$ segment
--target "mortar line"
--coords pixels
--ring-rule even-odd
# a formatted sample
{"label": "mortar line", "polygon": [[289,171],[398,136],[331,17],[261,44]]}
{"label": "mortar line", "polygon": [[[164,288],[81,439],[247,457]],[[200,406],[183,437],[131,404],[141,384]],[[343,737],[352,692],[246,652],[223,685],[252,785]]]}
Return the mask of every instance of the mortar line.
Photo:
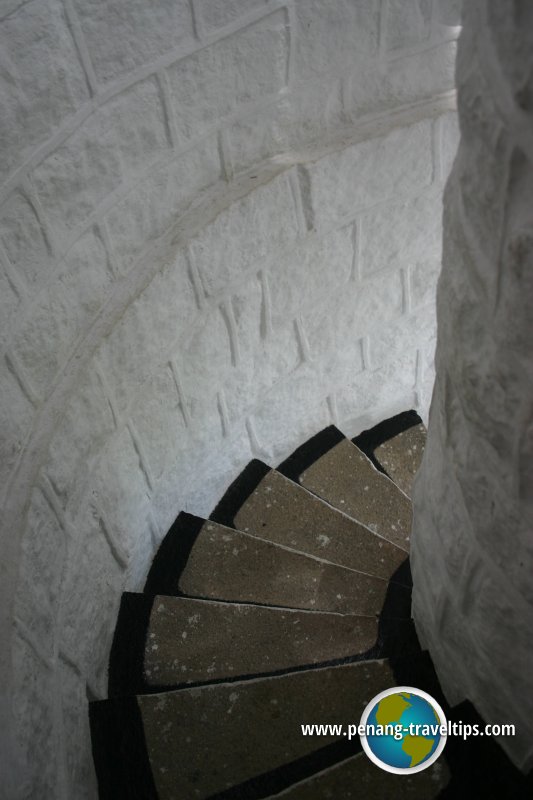
{"label": "mortar line", "polygon": [[41,401],[40,397],[33,387],[31,382],[26,374],[24,369],[18,360],[14,352],[12,350],[5,353],[5,360],[9,370],[15,379],[26,398],[35,409],[38,409]]}
{"label": "mortar line", "polygon": [[94,506],[98,516],[99,522],[99,526],[104,537],[115,560],[122,571],[126,571],[129,561],[129,554],[118,541],[111,529],[101,508],[95,504]]}
{"label": "mortar line", "polygon": [[224,437],[228,436],[230,429],[229,417],[225,394],[224,390],[222,387],[217,393],[217,405],[221,421],[222,431]]}
{"label": "mortar line", "polygon": [[98,83],[85,38],[79,18],[71,0],[63,0],[68,25],[78,53],[89,91],[91,97],[95,97],[98,92]]}
{"label": "mortar line", "polygon": [[170,369],[172,374],[177,394],[180,407],[185,424],[188,429],[191,425],[191,420],[188,407],[186,401],[185,393],[184,393],[177,365],[175,359],[170,358],[169,363]]}
{"label": "mortar line", "polygon": [[297,317],[294,321],[294,326],[299,349],[300,351],[300,356],[303,363],[310,363],[312,360],[311,350],[304,326],[303,321],[301,317]]}
{"label": "mortar line", "polygon": [[126,424],[130,436],[139,461],[139,466],[147,484],[149,490],[151,493],[154,489],[155,484],[150,466],[143,447],[141,439],[134,425],[133,421],[129,419]]}
{"label": "mortar line", "polygon": [[219,307],[227,327],[230,345],[232,365],[235,367],[239,366],[241,359],[240,345],[238,332],[233,305],[231,296],[221,303]]}
{"label": "mortar line", "polygon": [[262,339],[265,340],[271,336],[273,328],[272,315],[272,304],[267,272],[263,268],[258,274],[261,286],[262,296],[261,312],[260,333]]}
{"label": "mortar line", "polygon": [[106,252],[108,263],[113,277],[118,278],[122,277],[122,269],[118,262],[110,234],[109,227],[106,217],[102,215],[95,223]]}
{"label": "mortar line", "polygon": [[179,144],[179,140],[177,128],[177,122],[174,105],[172,101],[167,68],[161,67],[156,74],[160,92],[168,139],[171,146],[174,150],[178,150]]}
{"label": "mortar line", "polygon": [[24,281],[19,275],[15,267],[12,263],[2,241],[0,240],[0,264],[12,289],[22,305],[28,299],[28,295]]}

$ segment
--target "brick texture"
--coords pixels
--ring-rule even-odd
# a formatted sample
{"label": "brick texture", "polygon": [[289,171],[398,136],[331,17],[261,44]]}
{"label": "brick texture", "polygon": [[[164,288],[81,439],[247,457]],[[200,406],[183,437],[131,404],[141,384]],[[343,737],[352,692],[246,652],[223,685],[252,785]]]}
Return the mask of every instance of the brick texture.
{"label": "brick texture", "polygon": [[[8,743],[18,766],[2,768],[7,794],[62,800],[95,796],[85,721],[86,695],[104,692],[104,671],[120,592],[141,585],[155,546],[181,508],[205,515],[249,458],[281,459],[304,438],[332,421],[349,424],[354,431],[410,404],[425,412],[433,376],[434,292],[440,235],[440,194],[458,139],[452,98],[440,96],[453,88],[456,3],[428,17],[428,3],[411,2],[407,19],[399,19],[398,4],[365,0],[361,3],[260,0],[156,0],[149,6],[140,0],[13,0],[2,5],[0,24],[1,55],[0,290],[2,359],[0,363],[0,476],[4,503],[0,608],[15,608],[17,620],[1,618],[2,680],[14,700],[0,711],[4,723],[0,744]],[[423,320],[424,342],[413,320]]]}

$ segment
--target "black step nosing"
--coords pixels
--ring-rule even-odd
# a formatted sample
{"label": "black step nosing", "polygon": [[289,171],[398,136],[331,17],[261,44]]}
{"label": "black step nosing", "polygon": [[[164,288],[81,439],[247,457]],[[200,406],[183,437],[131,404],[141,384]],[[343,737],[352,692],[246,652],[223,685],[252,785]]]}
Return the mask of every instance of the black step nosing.
{"label": "black step nosing", "polygon": [[345,738],[337,740],[328,745],[286,764],[281,765],[271,771],[261,774],[230,788],[209,796],[207,800],[263,800],[279,793],[297,783],[310,778],[314,775],[343,762],[361,752],[362,747],[358,736],[355,740],[349,741]]}
{"label": "black step nosing", "polygon": [[93,758],[98,782],[98,795],[100,800],[159,800],[150,765],[141,713],[135,696],[94,702],[89,704],[89,717],[91,733]]}
{"label": "black step nosing", "polygon": [[413,585],[412,576],[410,565],[410,559],[408,556],[400,565],[390,578],[390,581],[407,587],[411,589]]}
{"label": "black step nosing", "polygon": [[[464,739],[459,736],[450,736],[447,741],[444,755],[449,767],[451,778],[449,782],[438,795],[439,800],[469,800],[473,797],[482,797],[488,800],[530,800],[533,795],[533,769],[525,774],[512,764],[509,757],[495,739],[487,736]],[[451,709],[437,697],[448,721],[478,726],[483,729],[485,721],[470,701],[463,701]]]}
{"label": "black step nosing", "polygon": [[286,459],[277,467],[277,471],[292,480],[297,482],[302,473],[308,469],[312,464],[327,453],[346,438],[343,433],[332,424],[314,436],[299,447]]}
{"label": "black step nosing", "polygon": [[[98,779],[100,800],[158,800],[150,766],[140,710],[136,698],[126,697],[89,703],[93,755]],[[496,741],[486,738],[471,738],[465,742],[459,737],[450,737],[444,757],[450,767],[451,781],[438,795],[443,800],[468,800],[474,796],[497,798],[511,797],[515,800],[530,800],[533,788],[533,772],[523,776],[513,765]],[[347,743],[344,738],[312,753],[250,779],[238,785],[211,795],[208,800],[263,800],[344,761],[360,752],[358,739]],[[451,709],[444,698],[430,657],[426,650],[409,655],[387,660],[393,669],[397,685],[410,685],[429,692],[442,707],[448,720],[484,726],[484,721],[470,701],[465,701]],[[487,771],[487,759],[495,768]],[[350,748],[343,748],[342,744],[349,744]]]}
{"label": "black step nosing", "polygon": [[441,689],[429,652],[426,650],[422,650],[413,657],[405,656],[401,655],[389,657],[389,661],[397,685],[411,686],[427,692],[436,699],[443,709],[447,704]]}
{"label": "black step nosing", "polygon": [[193,547],[206,521],[205,519],[185,512],[181,512],[162,541],[151,565],[144,588],[144,593],[150,595],[162,594],[167,595],[174,595],[179,593],[179,582]]}
{"label": "black step nosing", "polygon": [[[158,800],[149,761],[141,714],[136,697],[120,697],[91,703],[89,707],[93,754],[98,781],[100,800]],[[236,786],[211,796],[211,800],[249,800],[265,798],[344,760],[358,753],[358,741],[348,743],[343,739],[310,754]],[[396,673],[401,677],[398,685],[414,685],[420,688],[420,681],[415,682],[414,675],[420,676],[420,671],[435,675],[427,652],[420,651],[396,659]],[[428,690],[443,705],[432,681],[424,680],[422,688]],[[410,667],[406,673],[405,664]],[[391,666],[395,663],[389,658]],[[161,687],[157,693],[162,694]]]}
{"label": "black step nosing", "polygon": [[108,695],[112,697],[120,695],[132,695],[142,693],[145,687],[144,672],[144,655],[153,601],[153,597],[144,594],[124,593],[122,596],[110,654],[108,677]]}
{"label": "black step nosing", "polygon": [[[307,755],[280,766],[237,785],[209,796],[208,800],[263,800],[279,793],[296,783],[306,779],[357,754],[362,749],[359,737],[349,742],[345,737]],[[428,653],[421,650],[414,653],[398,657],[395,661],[397,671],[401,673],[403,665],[410,665],[410,671],[404,668],[402,673],[412,675],[422,673],[432,664]],[[400,683],[396,685],[412,685],[416,688],[417,684]],[[360,720],[354,720],[357,724]]]}
{"label": "black step nosing", "polygon": [[358,447],[372,462],[375,467],[381,472],[388,475],[386,471],[374,456],[374,452],[380,445],[411,428],[424,423],[414,408],[400,413],[380,423],[369,429],[365,430],[360,434],[352,439],[352,443]]}
{"label": "black step nosing", "polygon": [[210,520],[231,528],[235,528],[234,519],[240,509],[245,502],[272,468],[263,462],[257,459],[252,459],[236,479],[229,487],[213,511],[210,516]]}

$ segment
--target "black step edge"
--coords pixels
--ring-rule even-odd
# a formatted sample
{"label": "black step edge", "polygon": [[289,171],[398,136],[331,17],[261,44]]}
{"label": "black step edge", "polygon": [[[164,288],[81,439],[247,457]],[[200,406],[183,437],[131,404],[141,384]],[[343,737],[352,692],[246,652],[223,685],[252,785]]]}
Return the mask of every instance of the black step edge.
{"label": "black step edge", "polygon": [[[461,737],[449,737],[442,758],[448,765],[451,775],[449,783],[438,795],[439,800],[471,800],[475,797],[482,797],[488,800],[529,800],[533,795],[533,770],[525,776],[514,766],[498,743],[490,737],[472,737],[464,741]],[[260,800],[274,796],[293,785],[344,761],[360,752],[360,742],[358,738],[347,744],[346,740],[335,742],[302,758],[211,796],[208,800]],[[408,686],[425,691],[437,700],[449,721],[477,724],[482,728],[485,723],[470,701],[465,701],[451,709],[444,697],[428,651],[421,651],[415,654],[400,655],[389,659],[398,686]]]}
{"label": "black step edge", "polygon": [[[526,776],[516,768],[496,740],[489,736],[471,737],[465,741],[459,736],[449,736],[442,757],[446,762],[451,774],[450,782],[438,795],[439,800],[471,800],[475,797],[482,797],[488,800],[530,800],[533,795],[533,770]],[[390,662],[398,685],[412,686],[427,692],[439,703],[448,721],[474,725],[484,728],[485,722],[472,703],[466,700],[452,708],[445,699],[429,653],[424,650],[419,656],[403,658],[391,658]]]}
{"label": "black step edge", "polygon": [[144,588],[144,593],[152,596],[157,594],[168,595],[179,595],[179,581],[196,540],[206,520],[185,512],[181,512],[162,541],[151,565]]}
{"label": "black step edge", "polygon": [[135,696],[94,702],[89,704],[89,715],[92,743],[92,749],[99,790],[99,800],[158,800],[157,794],[149,761],[141,714]]}
{"label": "black step edge", "polygon": [[122,596],[110,655],[108,677],[108,696],[113,697],[123,695],[130,695],[143,693],[145,687],[144,674],[144,652],[154,597],[142,594],[124,593]]}
{"label": "black step edge", "polygon": [[254,777],[238,785],[209,796],[208,800],[259,800],[270,797],[279,793],[295,784],[329,768],[345,761],[361,752],[362,748],[359,738],[349,741],[345,739],[335,741],[292,762],[282,765],[271,771]]}
{"label": "black step edge", "polygon": [[[339,764],[362,751],[360,740],[358,736],[357,739],[349,741],[345,739],[338,740],[305,756],[271,770],[240,784],[211,795],[207,800],[263,800],[277,794],[299,782],[312,777],[328,768]],[[425,686],[419,686],[415,683],[404,683],[431,692],[426,686],[435,687],[429,676],[431,676],[431,661],[427,653],[421,651],[395,659],[396,668],[400,673],[411,678],[423,675],[425,679]],[[355,725],[360,721],[354,720]]]}
{"label": "black step edge", "polygon": [[412,575],[410,565],[410,560],[408,556],[405,559],[396,570],[391,577],[390,580],[398,584],[412,588],[413,584]]}
{"label": "black step edge", "polygon": [[234,519],[240,509],[245,502],[255,490],[264,477],[271,471],[270,467],[256,458],[248,464],[236,479],[229,487],[215,508],[210,516],[211,520],[231,528],[235,528]]}
{"label": "black step edge", "polygon": [[[89,704],[93,752],[99,786],[99,800],[156,800],[157,796],[150,767],[140,712],[135,697],[122,696]],[[387,657],[392,663],[397,680],[406,685],[414,685],[435,693],[433,682],[428,683],[427,674],[434,677],[425,660],[422,667],[416,667],[420,649],[412,621],[380,617],[376,645],[364,654],[330,663],[330,665]],[[246,783],[216,797],[220,800],[224,798],[264,798],[349,757],[357,752],[358,743],[351,742],[349,751],[345,747],[343,740],[306,757]],[[124,654],[114,653],[114,657],[121,658],[124,671],[128,655],[144,690],[153,693],[176,690],[175,686],[147,686],[144,682],[143,671],[144,645],[148,628],[152,597],[126,593],[123,597],[122,614],[122,635],[117,636],[115,648],[124,647]],[[398,589],[405,595],[403,587],[390,583],[383,609],[394,615],[399,600]],[[142,618],[130,640],[123,638],[128,629],[128,616],[137,610]],[[297,671],[324,666],[314,665],[297,667]],[[424,683],[416,682],[421,673],[424,677]],[[399,569],[405,573],[406,568],[403,564]],[[255,677],[270,677],[264,674]],[[195,688],[189,684],[185,688]]]}
{"label": "black step edge", "polygon": [[416,411],[412,409],[394,416],[380,423],[369,429],[365,430],[360,434],[351,440],[372,462],[379,471],[387,475],[386,471],[374,456],[374,452],[380,445],[412,427],[422,424],[422,420]]}
{"label": "black step edge", "polygon": [[298,482],[300,476],[304,472],[316,461],[323,456],[346,438],[334,425],[330,425],[303,444],[299,447],[286,459],[277,467],[277,471],[292,480]]}

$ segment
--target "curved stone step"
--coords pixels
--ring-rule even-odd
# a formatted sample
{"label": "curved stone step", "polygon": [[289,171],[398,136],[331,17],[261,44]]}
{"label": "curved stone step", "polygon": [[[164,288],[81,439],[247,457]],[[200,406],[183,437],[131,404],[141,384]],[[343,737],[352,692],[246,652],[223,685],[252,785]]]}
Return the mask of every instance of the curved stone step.
{"label": "curved stone step", "polygon": [[403,562],[392,583],[297,552],[256,537],[183,512],[178,517],[159,548],[150,571],[145,588],[147,594],[184,595],[195,597],[343,613],[354,613],[366,616],[382,614],[386,617],[410,618],[410,575],[407,560]]}
{"label": "curved stone step", "polygon": [[399,776],[385,772],[372,763],[362,752],[352,757],[292,786],[278,794],[270,795],[269,800],[354,800],[387,800],[392,797],[396,800],[434,800],[449,782],[449,771],[444,761],[440,760],[425,770],[411,775]]}
{"label": "curved stone step", "polygon": [[154,596],[125,593],[122,599],[110,663],[109,682],[109,696],[149,692],[158,689],[284,672],[315,665],[367,658],[373,659],[420,651],[412,620],[400,620],[384,625],[377,618],[287,609],[167,596]]}
{"label": "curved stone step", "polygon": [[410,499],[385,475],[377,470],[365,454],[332,425],[322,431],[301,446],[278,467],[278,471],[323,499],[336,508],[352,517],[397,546],[408,551],[412,518]]}
{"label": "curved stone step", "polygon": [[391,543],[350,517],[340,512],[286,477],[257,460],[253,460],[230,487],[211,515],[212,520],[243,531],[254,533],[265,539],[355,570],[386,579],[390,578],[405,560],[407,551]]}
{"label": "curved stone step", "polygon": [[419,425],[423,426],[423,422],[418,413],[413,409],[402,412],[375,425],[372,428],[364,430],[352,439],[353,444],[357,446],[372,462],[377,469],[385,474],[388,474],[375,455],[376,450],[380,447],[404,432]]}
{"label": "curved stone step", "polygon": [[[302,735],[301,725],[314,723],[357,724],[366,705],[376,694],[395,684],[393,672],[387,661],[364,661],[349,665],[307,670],[277,677],[261,678],[240,683],[226,683],[130,698],[116,698],[91,704],[91,722],[94,741],[98,743],[94,753],[101,799],[128,800],[135,798],[170,800],[202,799],[302,758],[329,744],[346,741],[338,736],[311,737]],[[137,786],[143,783],[143,795],[138,794]]]}
{"label": "curved stone step", "polygon": [[414,478],[421,464],[426,441],[427,432],[425,426],[420,423],[409,428],[383,443],[374,450],[375,458],[394,482],[407,496],[411,496]]}

